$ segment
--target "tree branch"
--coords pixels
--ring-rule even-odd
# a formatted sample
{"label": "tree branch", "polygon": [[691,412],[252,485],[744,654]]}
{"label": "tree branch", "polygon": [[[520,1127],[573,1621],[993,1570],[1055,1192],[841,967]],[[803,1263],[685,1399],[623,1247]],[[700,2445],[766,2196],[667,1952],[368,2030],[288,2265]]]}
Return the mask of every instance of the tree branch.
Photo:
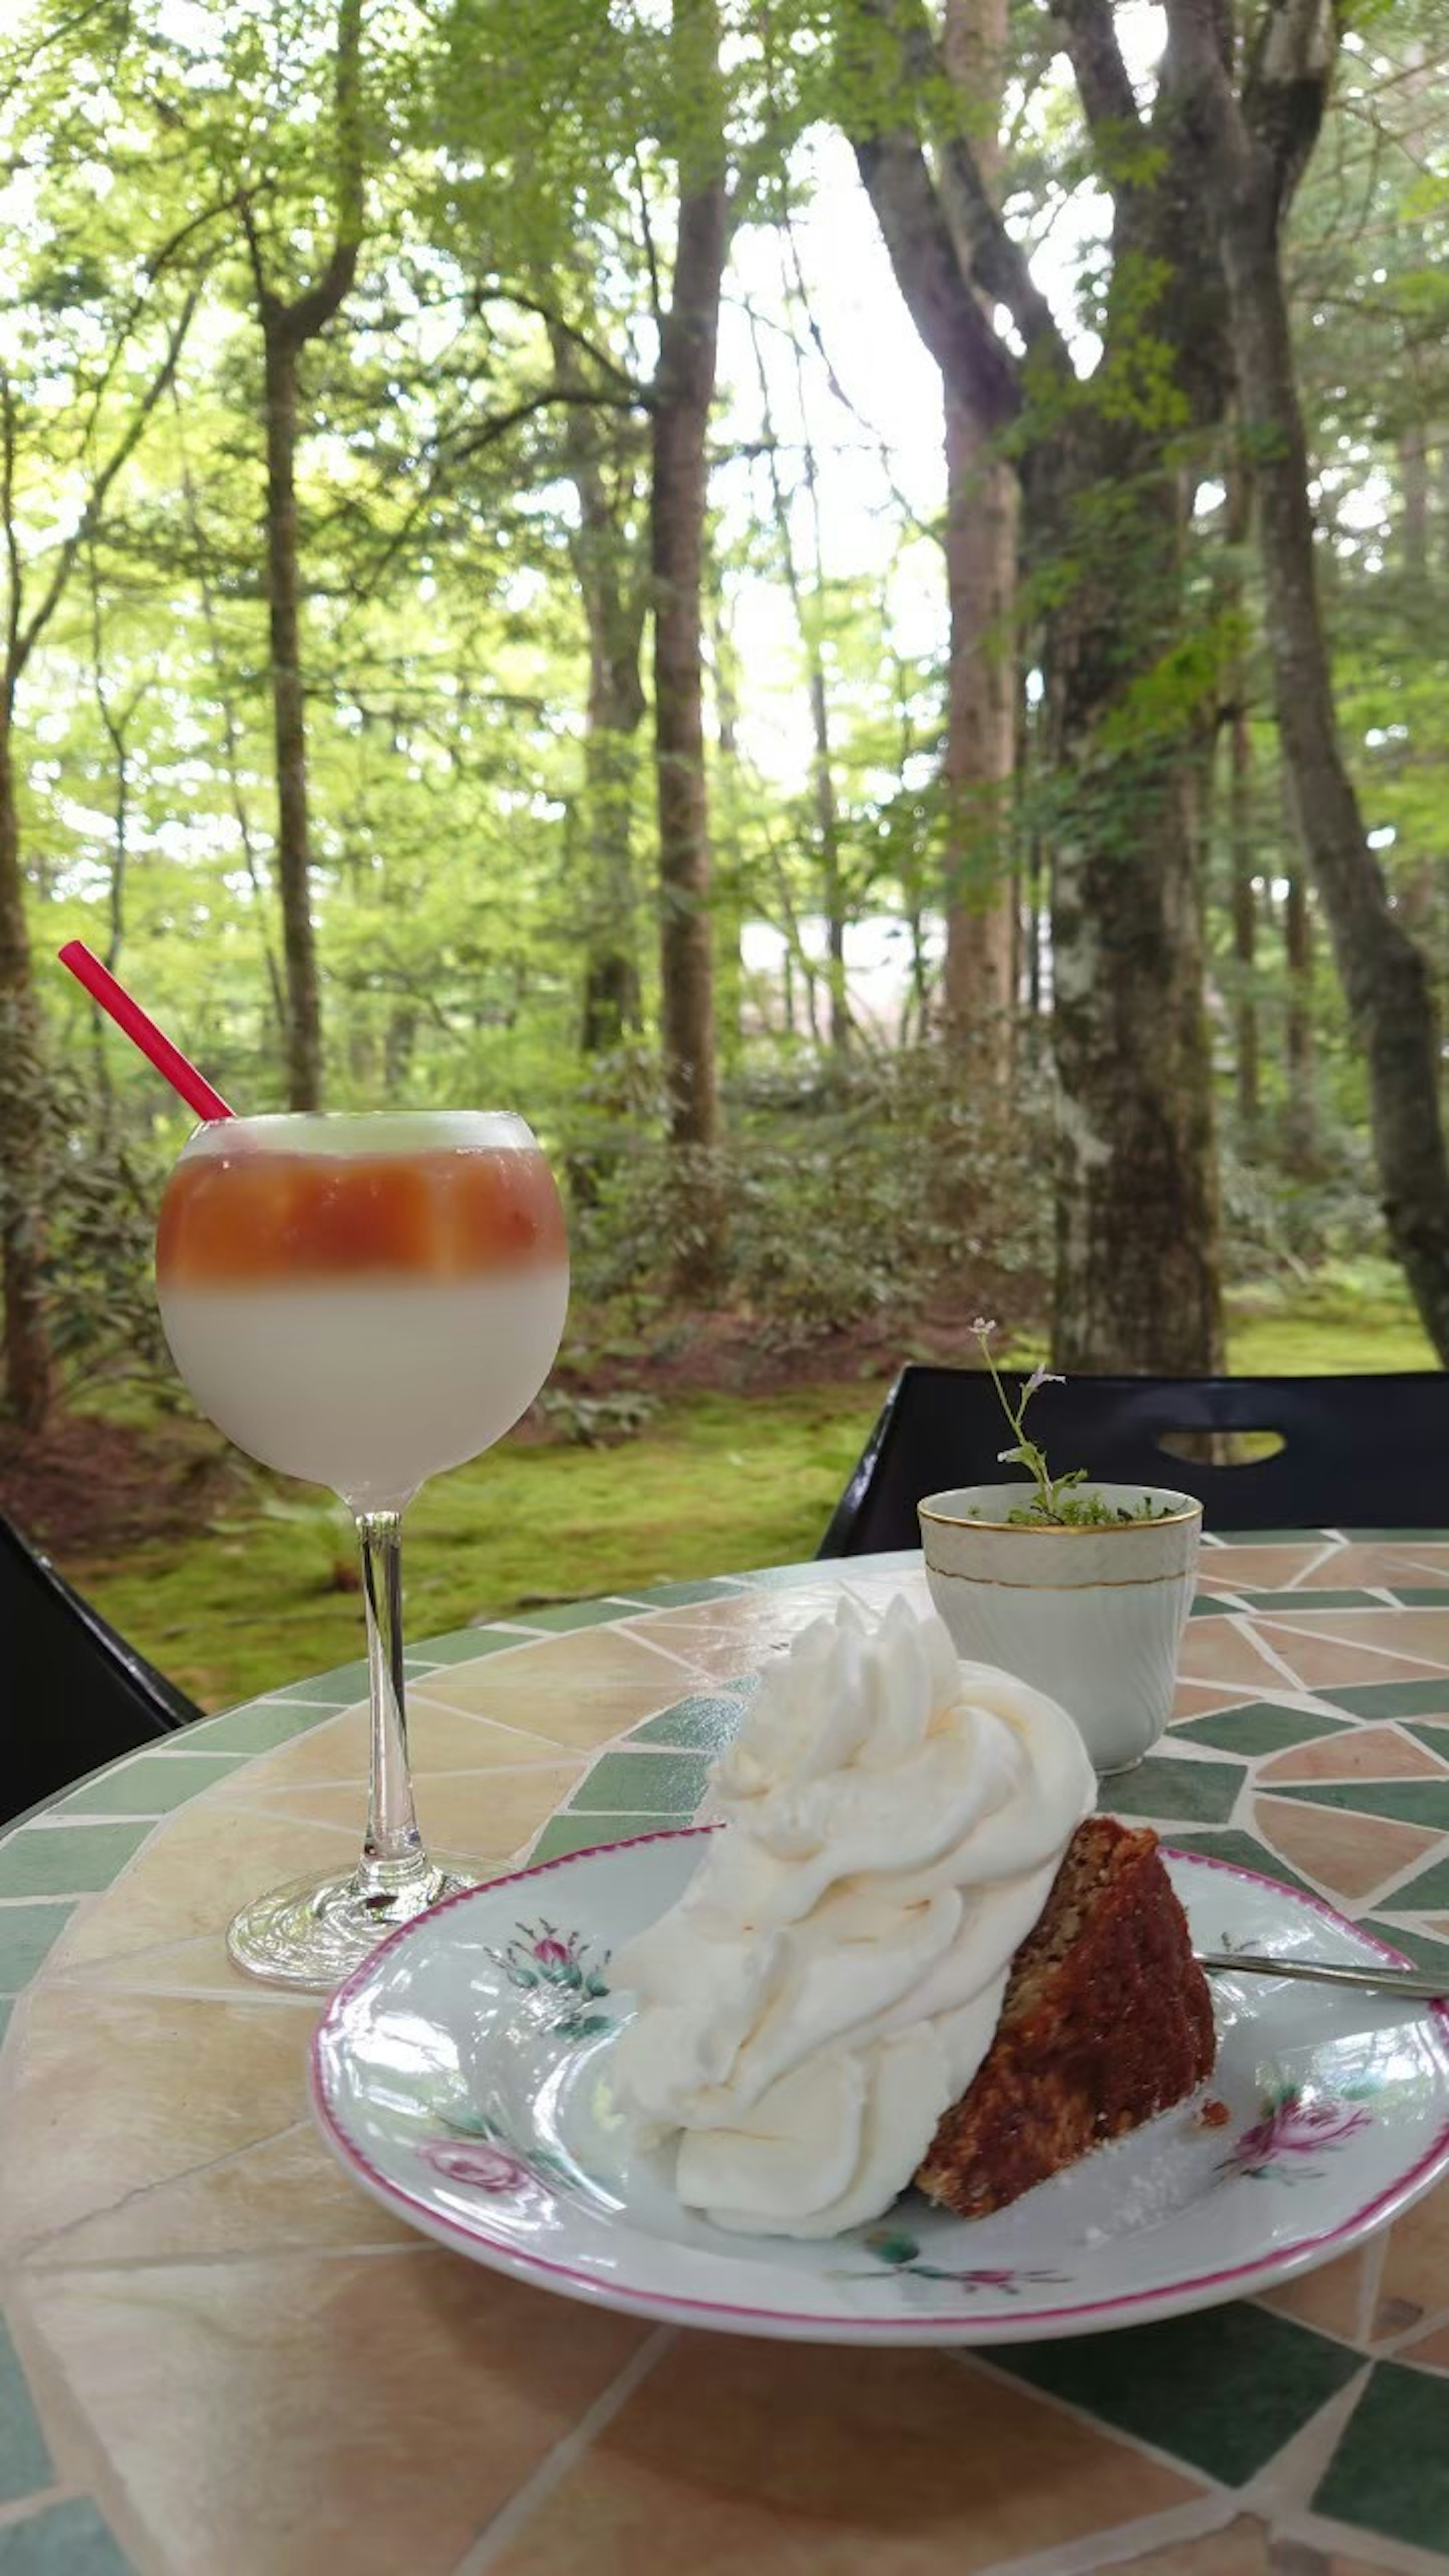
{"label": "tree branch", "polygon": [[12,97],[21,93],[43,55],[95,19],[106,14],[106,0],[85,0],[83,4],[49,28],[37,34],[28,51],[22,54],[18,48],[13,58],[13,74],[10,63],[6,64],[6,78],[0,90],[0,105],[7,105]]}
{"label": "tree branch", "polygon": [[501,440],[509,431],[553,404],[597,409],[632,410],[649,407],[650,399],[648,392],[616,392],[574,384],[553,383],[524,398],[501,413],[491,415],[477,431],[453,443],[452,460],[462,462]]}
{"label": "tree branch", "polygon": [[1050,14],[1060,29],[1088,125],[1094,137],[1109,153],[1114,133],[1140,126],[1141,120],[1135,96],[1117,38],[1111,0],[1050,0]]}
{"label": "tree branch", "polygon": [[[850,397],[838,374],[810,300],[796,232],[787,208],[776,221],[789,254],[790,276],[786,283],[787,311],[792,299],[819,361],[833,399],[869,440],[900,519],[917,534],[940,546],[943,541],[940,528],[925,521],[905,493],[896,475],[894,446]],[[755,317],[763,328],[773,328],[786,339],[799,363],[799,343],[791,323],[774,323],[766,317]]]}
{"label": "tree branch", "polygon": [[[969,281],[990,303],[1004,305],[1030,353],[1046,357],[1055,370],[1071,374],[1070,356],[1047,302],[1036,285],[1023,252],[1008,231],[957,116],[943,130],[931,104],[956,95],[919,0],[855,0],[861,17],[894,37],[901,91],[914,103],[921,129],[929,135],[936,153],[940,192],[938,210],[945,220],[948,243],[954,231],[969,263]],[[920,156],[925,188],[935,197],[916,130],[899,123],[875,139],[881,143],[900,142]],[[1014,378],[1014,368],[988,322],[984,325],[989,341]],[[921,184],[913,177],[907,181],[910,193],[919,197]],[[922,320],[916,315],[918,326],[936,354]],[[854,145],[860,163],[861,141]]]}
{"label": "tree branch", "polygon": [[1336,59],[1338,36],[1333,0],[1271,0],[1258,29],[1243,85],[1242,112],[1247,133],[1272,163],[1278,212],[1285,212],[1310,157],[1321,126]]}
{"label": "tree branch", "polygon": [[12,710],[16,680],[19,673],[18,643],[22,613],[23,575],[15,513],[16,429],[14,389],[8,369],[0,369],[0,508],[8,573],[6,612],[6,645],[4,661],[4,713],[7,721]]}
{"label": "tree branch", "polygon": [[[480,286],[476,298],[479,315],[490,301],[503,301],[544,321],[553,345],[555,332],[569,344],[570,349],[583,354],[619,387],[623,396],[631,401],[641,401],[647,398],[647,387],[601,343],[565,317],[559,305],[548,300],[541,291],[531,292],[516,284],[500,282],[494,291]],[[555,345],[556,366],[561,377],[565,372],[564,363]]]}
{"label": "tree branch", "polygon": [[87,446],[100,417],[106,393],[125,352],[128,343],[145,310],[147,298],[188,241],[229,209],[224,198],[206,206],[180,226],[144,264],[144,283],[121,314],[116,325],[109,354],[91,396],[85,438]]}
{"label": "tree branch", "polygon": [[1007,310],[1029,353],[1046,358],[1055,371],[1071,374],[1070,354],[1047,301],[1034,281],[1024,253],[1008,232],[966,140],[954,133],[941,146],[942,189],[946,204],[966,243],[972,276],[981,293]]}
{"label": "tree branch", "polygon": [[154,410],[171,385],[201,294],[200,284],[192,286],[168,338],[165,355],[126,428],[93,481],[78,524],[57,550],[49,580],[31,615],[13,636],[11,678],[19,677],[59,603],[81,548],[92,540],[100,524],[106,498],[116,478],[137,447]]}
{"label": "tree branch", "polygon": [[1321,126],[1336,57],[1337,37],[1333,0],[1271,0],[1257,32],[1240,99],[1234,89],[1216,0],[1165,0],[1174,83],[1190,108],[1203,144],[1230,163],[1240,184],[1254,163],[1254,179],[1265,188],[1275,224],[1280,225]]}
{"label": "tree branch", "polygon": [[360,74],[362,0],[339,0],[335,93],[337,151],[335,232],[329,259],[318,282],[286,308],[288,336],[299,346],[317,335],[334,316],[354,283],[363,234],[365,203]]}
{"label": "tree branch", "polygon": [[1240,168],[1246,161],[1250,140],[1222,51],[1215,0],[1165,0],[1169,50],[1168,73],[1172,88],[1189,110],[1198,141],[1214,157],[1226,158]]}
{"label": "tree branch", "polygon": [[641,240],[649,282],[651,318],[657,331],[662,331],[664,314],[663,290],[652,224],[650,220],[646,180],[637,147],[631,160],[637,183],[637,203],[640,219]]}
{"label": "tree branch", "polygon": [[267,315],[280,301],[268,283],[261,242],[256,220],[253,193],[245,188],[237,192],[236,205],[245,238],[260,311],[265,322]]}
{"label": "tree branch", "polygon": [[447,440],[445,436],[435,441],[433,458],[420,487],[398,525],[387,540],[370,578],[350,591],[348,604],[353,608],[366,604],[375,593],[439,493],[443,491],[453,468],[501,441],[510,431],[554,404],[629,410],[648,407],[648,392],[620,393],[556,383],[489,417],[476,431]]}
{"label": "tree branch", "polygon": [[338,0],[337,41],[334,97],[337,143],[333,242],[326,264],[315,284],[288,303],[268,282],[250,198],[246,193],[238,198],[264,331],[273,331],[294,351],[318,335],[339,310],[355,280],[365,221],[364,143],[361,109],[360,53],[363,0]]}
{"label": "tree branch", "polygon": [[986,317],[961,266],[952,232],[916,135],[899,126],[889,133],[858,137],[854,145],[858,168],[873,206],[900,290],[920,335],[954,394],[991,430],[1005,426],[1020,409],[1020,393],[1015,366]]}
{"label": "tree branch", "polygon": [[274,1030],[285,1029],[286,1003],[280,970],[267,928],[266,887],[258,859],[250,812],[242,783],[240,739],[216,610],[207,535],[200,507],[188,443],[184,408],[173,380],[170,399],[180,464],[181,489],[191,535],[202,616],[214,672],[232,814],[238,829],[246,873],[258,902],[255,916],[272,1005]]}

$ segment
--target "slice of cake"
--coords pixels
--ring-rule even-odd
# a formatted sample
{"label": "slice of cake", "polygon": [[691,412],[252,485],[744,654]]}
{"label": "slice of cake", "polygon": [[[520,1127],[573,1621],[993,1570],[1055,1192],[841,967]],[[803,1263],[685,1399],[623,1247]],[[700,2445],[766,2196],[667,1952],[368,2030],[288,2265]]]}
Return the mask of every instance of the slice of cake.
{"label": "slice of cake", "polygon": [[1205,1987],[1153,1836],[1090,1816],[1097,1783],[1078,1732],[1064,1710],[1010,1675],[958,1659],[944,1626],[898,1597],[878,1619],[850,1602],[807,1627],[764,1677],[737,1739],[713,1770],[709,1803],[725,1829],[709,1837],[677,1904],[615,1951],[610,1980],[636,1999],[610,2056],[609,2091],[623,2138],[666,2155],[679,2202],[732,2231],[819,2239],[876,2219],[915,2176],[933,2196],[969,2215],[1000,2206],[1096,2144],[1182,2097],[1212,2065],[1212,2021]]}
{"label": "slice of cake", "polygon": [[1211,2072],[1216,2050],[1207,1982],[1193,1957],[1186,1918],[1158,1853],[1156,1834],[1095,1815],[1078,1824],[1039,1919],[1014,1957],[992,2045],[960,2100],[943,2115],[915,2180],[925,2194],[963,2217],[980,2217],[1003,2206],[1104,2141],[1130,2130],[1190,2094]]}
{"label": "slice of cake", "polygon": [[989,2052],[1013,1961],[1046,1905],[1077,1825],[1091,1810],[1096,1781],[1079,1733],[1062,1709],[1008,1674],[959,1661],[944,1625],[898,1596],[879,1617],[851,1601],[807,1626],[765,1674],[736,1741],[713,1767],[707,1804],[725,1829],[709,1837],[676,1905],[615,1950],[610,1983],[636,2000],[610,2055],[608,2086],[624,2139],[666,2155],[679,2202],[731,2231],[823,2238],[879,2217],[912,2179],[950,2106],[964,2095]]}

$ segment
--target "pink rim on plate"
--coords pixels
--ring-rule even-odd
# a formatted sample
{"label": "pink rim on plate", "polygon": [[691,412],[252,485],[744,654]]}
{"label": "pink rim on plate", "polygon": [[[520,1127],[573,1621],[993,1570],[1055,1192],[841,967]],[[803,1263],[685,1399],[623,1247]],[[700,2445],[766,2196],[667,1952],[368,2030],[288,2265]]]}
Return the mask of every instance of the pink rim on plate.
{"label": "pink rim on plate", "polygon": [[[450,1911],[510,1886],[522,1886],[588,1862],[653,1845],[686,1841],[717,1830],[711,1825],[691,1825],[589,1846],[458,1892],[388,1937],[330,1998],[309,2048],[309,2097],[322,2134],[342,2165],[369,2193],[436,2240],[490,2267],[563,2295],[655,2320],[766,2336],[882,2344],[1023,2342],[1074,2330],[1090,2331],[1131,2324],[1140,2315],[1178,2315],[1283,2280],[1342,2253],[1400,2215],[1449,2168],[1449,2111],[1430,2144],[1389,2183],[1332,2227],[1283,2244],[1259,2259],[1112,2296],[1026,2310],[976,2303],[967,2309],[918,2317],[857,2318],[834,2311],[769,2308],[638,2289],[525,2249],[489,2227],[484,2214],[463,2224],[379,2169],[347,2129],[330,2096],[323,2061],[349,2006],[391,1955],[429,1931]],[[1164,1859],[1262,1887],[1326,1921],[1387,1964],[1410,1968],[1416,1963],[1312,1893],[1231,1862],[1162,1844]],[[1422,2005],[1414,2018],[1430,2017],[1449,2041],[1448,1998]]]}

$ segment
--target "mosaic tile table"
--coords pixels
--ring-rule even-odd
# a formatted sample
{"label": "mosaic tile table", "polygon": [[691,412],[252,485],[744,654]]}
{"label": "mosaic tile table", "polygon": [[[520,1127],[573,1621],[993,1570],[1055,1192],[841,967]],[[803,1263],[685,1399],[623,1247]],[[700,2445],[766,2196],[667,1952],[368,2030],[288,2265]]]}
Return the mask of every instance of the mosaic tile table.
{"label": "mosaic tile table", "polygon": [[[0,2068],[0,2576],[484,2576],[963,2576],[987,2568],[1040,2576],[1130,2563],[1146,2576],[1350,2576],[1449,2569],[1449,2185],[1367,2247],[1263,2299],[1100,2338],[969,2354],[861,2354],[676,2333],[545,2298],[428,2245],[348,2186],[313,2135],[301,2094],[312,2003],[247,1984],[227,1967],[220,1928],[240,1898],[279,1875],[337,1860],[357,1838],[364,1725],[356,1666],[216,1718],[96,1776],[0,1841],[0,2011],[12,2015]],[[1310,1885],[1449,1974],[1449,1532],[1268,1535],[1208,1545],[1172,1734],[1112,1800],[1183,1843]],[[849,1582],[874,1599],[921,1580],[917,1558],[786,1569],[581,1606],[434,1641],[412,1657],[419,1804],[429,1836],[502,1866],[689,1818],[755,1666]]]}

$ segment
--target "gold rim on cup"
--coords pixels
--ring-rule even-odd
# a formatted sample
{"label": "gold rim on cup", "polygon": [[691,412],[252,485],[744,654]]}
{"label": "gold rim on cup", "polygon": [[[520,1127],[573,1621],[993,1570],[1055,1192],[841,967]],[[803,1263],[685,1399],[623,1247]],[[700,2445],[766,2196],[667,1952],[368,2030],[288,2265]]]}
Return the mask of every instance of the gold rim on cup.
{"label": "gold rim on cup", "polygon": [[[1192,1499],[1185,1510],[1114,1522],[1076,1523],[1020,1520],[996,1521],[965,1513],[948,1513],[931,1508],[938,1498],[931,1495],[917,1504],[919,1517],[947,1527],[972,1528],[1012,1534],[1023,1533],[1049,1537],[1122,1535],[1145,1529],[1165,1529],[1201,1518],[1202,1504]],[[1140,1492],[1173,1490],[1138,1487]],[[1024,1494],[1032,1489],[1023,1481]]]}

